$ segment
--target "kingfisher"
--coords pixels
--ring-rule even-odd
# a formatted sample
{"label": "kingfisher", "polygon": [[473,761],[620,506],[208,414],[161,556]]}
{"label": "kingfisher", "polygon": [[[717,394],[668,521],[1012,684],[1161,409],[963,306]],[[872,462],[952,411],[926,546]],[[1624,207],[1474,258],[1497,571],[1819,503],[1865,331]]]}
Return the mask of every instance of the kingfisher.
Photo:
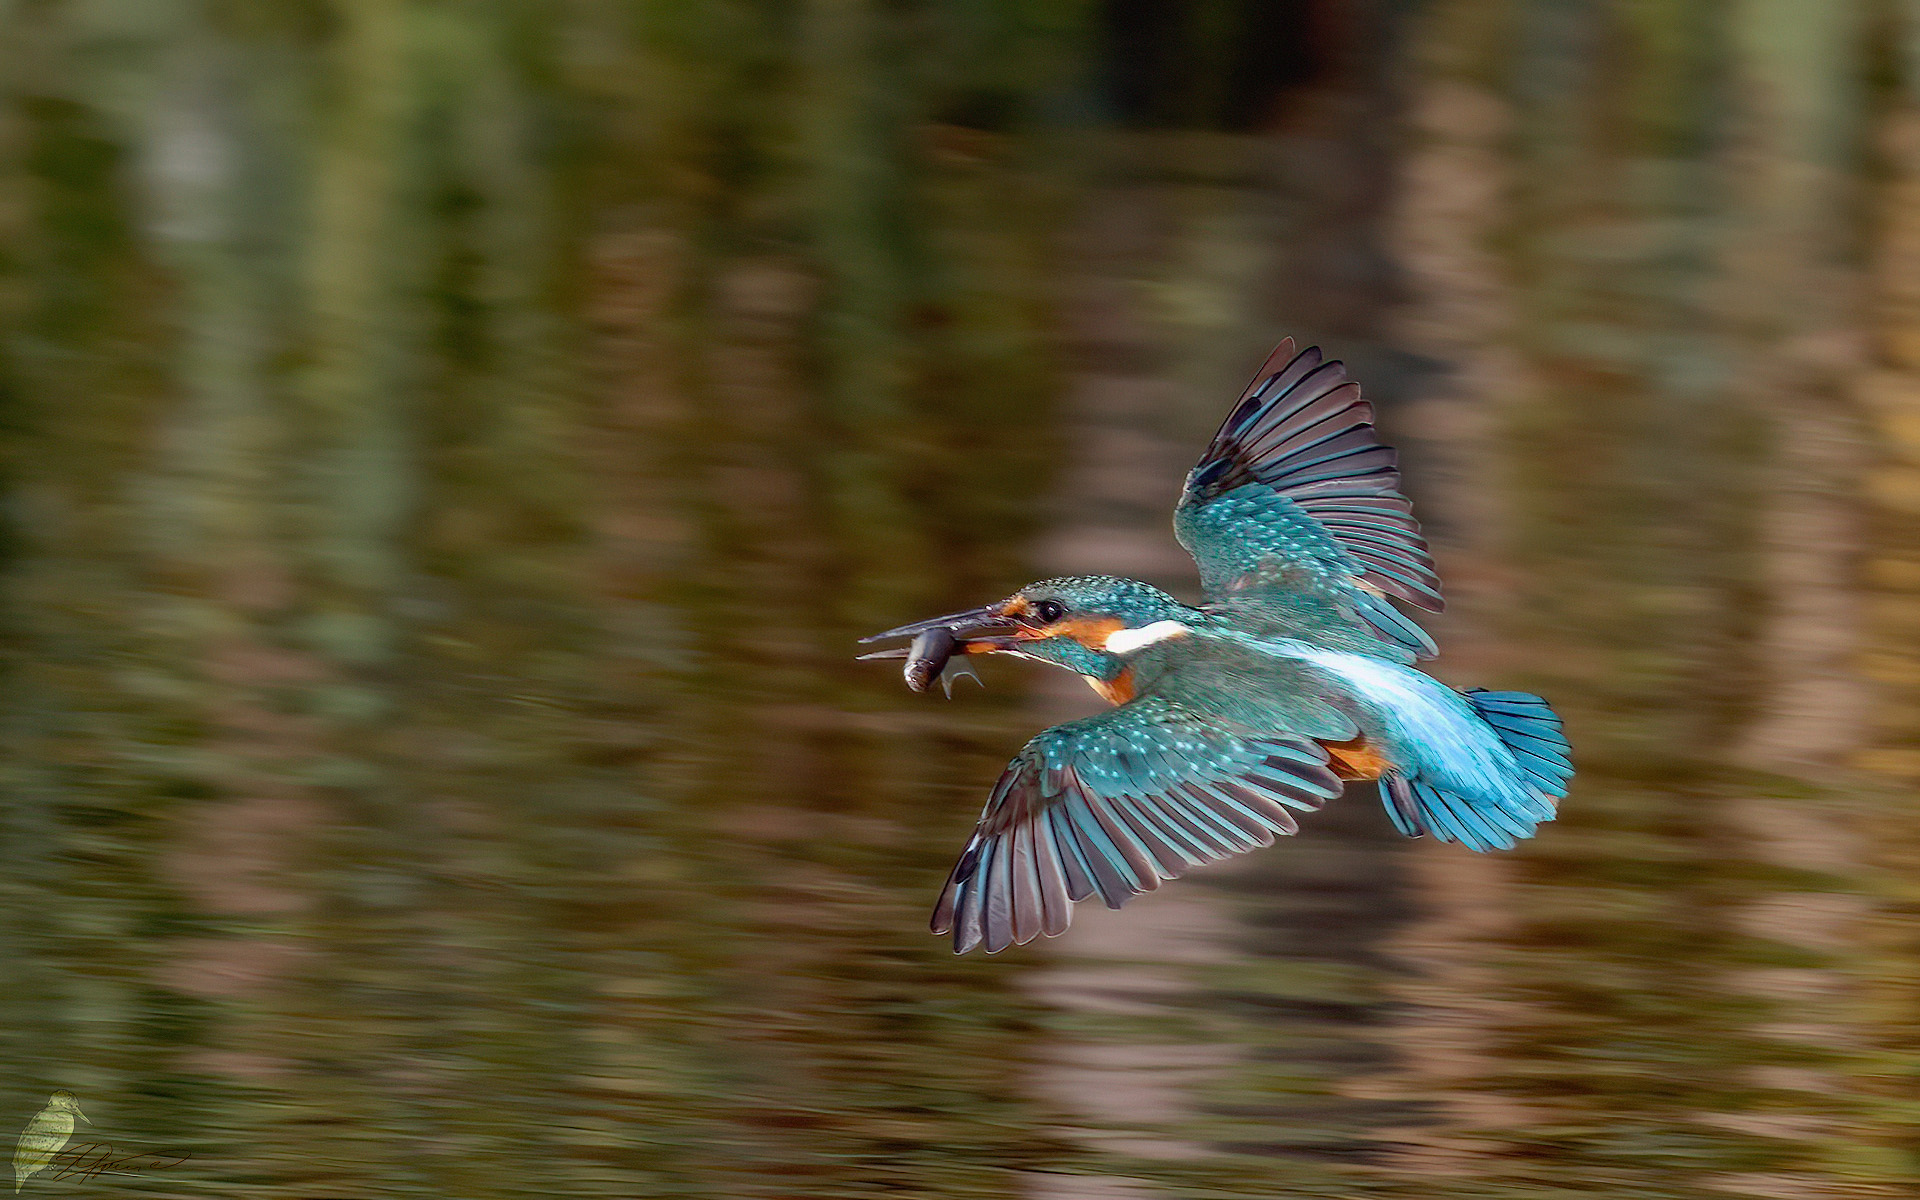
{"label": "kingfisher", "polygon": [[918,691],[978,654],[1006,654],[1076,671],[1113,708],[1042,731],[1007,765],[936,904],[930,926],[961,954],[983,945],[989,954],[1068,929],[1073,903],[1096,896],[1113,909],[1198,865],[1269,845],[1355,781],[1373,781],[1396,829],[1481,851],[1509,849],[1554,817],[1574,770],[1560,720],[1543,698],[1520,691],[1454,690],[1413,665],[1438,654],[1436,644],[1394,601],[1437,613],[1444,608],[1438,577],[1409,500],[1400,493],[1395,452],[1378,439],[1371,408],[1340,362],[1285,340],[1265,361],[1188,476],[1174,514],[1174,534],[1197,563],[1204,601],[1194,606],[1142,581],[1095,574],[1039,580],[992,604],[898,627],[862,640],[914,639],[862,658],[905,658],[908,683]]}

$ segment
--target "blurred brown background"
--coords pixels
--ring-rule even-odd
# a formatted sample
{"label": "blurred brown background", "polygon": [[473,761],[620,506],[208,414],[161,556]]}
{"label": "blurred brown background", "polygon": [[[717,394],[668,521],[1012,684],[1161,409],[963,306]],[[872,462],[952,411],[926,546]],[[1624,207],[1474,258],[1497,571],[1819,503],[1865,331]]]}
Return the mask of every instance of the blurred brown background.
{"label": "blurred brown background", "polygon": [[[1920,4],[1860,0],[17,0],[0,11],[0,1139],[65,1087],[116,1149],[192,1155],[178,1168],[26,1186],[107,1197],[1236,1198],[1909,1197],[1920,1182]],[[1000,765],[1034,728],[1093,703],[1076,682],[1001,663],[949,705],[850,660],[859,634],[994,597],[1038,575],[1098,568],[1192,590],[1166,519],[1182,473],[1255,364],[1285,334],[1346,359],[1380,407],[1452,589],[1439,671],[1452,682],[1540,689],[1566,714],[1583,774],[1561,820],[1511,856],[1401,841],[1360,794],[1273,849],[1082,920],[1059,942],[959,960],[923,931],[927,907]]]}

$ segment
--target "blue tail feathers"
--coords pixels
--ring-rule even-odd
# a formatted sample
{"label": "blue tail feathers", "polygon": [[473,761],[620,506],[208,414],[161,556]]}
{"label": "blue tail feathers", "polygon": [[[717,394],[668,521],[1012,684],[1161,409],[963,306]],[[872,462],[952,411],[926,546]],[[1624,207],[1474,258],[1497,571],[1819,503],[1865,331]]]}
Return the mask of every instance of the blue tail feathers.
{"label": "blue tail feathers", "polygon": [[1566,794],[1566,781],[1575,773],[1570,760],[1570,745],[1562,732],[1560,719],[1542,698],[1528,693],[1471,689],[1465,693],[1467,701],[1495,732],[1512,755],[1519,772],[1517,796],[1495,802],[1464,797],[1391,772],[1381,778],[1381,794],[1391,820],[1403,834],[1416,837],[1426,833],[1480,851],[1511,848],[1517,841],[1533,836],[1537,824],[1554,818],[1557,800]]}
{"label": "blue tail feathers", "polygon": [[1525,692],[1498,692],[1470,688],[1465,695],[1478,714],[1492,726],[1515,758],[1531,787],[1555,799],[1566,796],[1566,781],[1575,774],[1570,758],[1571,746],[1563,733],[1561,721],[1543,698]]}

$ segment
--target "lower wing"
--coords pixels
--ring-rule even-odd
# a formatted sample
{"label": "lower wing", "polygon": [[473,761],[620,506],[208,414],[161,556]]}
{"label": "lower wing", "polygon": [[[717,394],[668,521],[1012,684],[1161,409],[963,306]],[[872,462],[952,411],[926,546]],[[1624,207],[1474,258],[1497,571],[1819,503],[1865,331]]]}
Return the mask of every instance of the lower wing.
{"label": "lower wing", "polygon": [[1311,739],[1282,731],[1258,736],[1241,736],[1164,697],[1146,696],[1096,716],[1048,729],[1028,743],[997,782],[973,836],[943,889],[931,921],[934,933],[952,935],[956,954],[984,945],[990,953],[1068,928],[1072,903],[1097,894],[1112,909],[1197,865],[1273,843],[1274,837],[1298,831],[1293,812],[1315,810],[1342,790],[1322,747]]}

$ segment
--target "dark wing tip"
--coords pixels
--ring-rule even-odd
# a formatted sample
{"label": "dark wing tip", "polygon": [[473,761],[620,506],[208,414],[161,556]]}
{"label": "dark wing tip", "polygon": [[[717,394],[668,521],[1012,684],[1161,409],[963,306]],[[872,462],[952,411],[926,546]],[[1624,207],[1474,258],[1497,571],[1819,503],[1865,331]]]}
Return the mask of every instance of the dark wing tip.
{"label": "dark wing tip", "polygon": [[1270,355],[1189,476],[1180,506],[1197,506],[1249,484],[1262,484],[1299,506],[1359,568],[1359,577],[1382,593],[1432,612],[1443,611],[1443,601],[1430,553],[1406,498],[1400,494],[1396,451],[1380,441],[1370,406],[1339,360],[1324,360],[1317,346],[1293,354],[1290,338]]}
{"label": "dark wing tip", "polygon": [[[1257,370],[1241,397],[1242,403],[1254,399],[1262,387],[1296,358],[1296,343],[1290,335],[1282,338]],[[1304,353],[1318,357],[1320,353],[1317,347],[1311,347]]]}

